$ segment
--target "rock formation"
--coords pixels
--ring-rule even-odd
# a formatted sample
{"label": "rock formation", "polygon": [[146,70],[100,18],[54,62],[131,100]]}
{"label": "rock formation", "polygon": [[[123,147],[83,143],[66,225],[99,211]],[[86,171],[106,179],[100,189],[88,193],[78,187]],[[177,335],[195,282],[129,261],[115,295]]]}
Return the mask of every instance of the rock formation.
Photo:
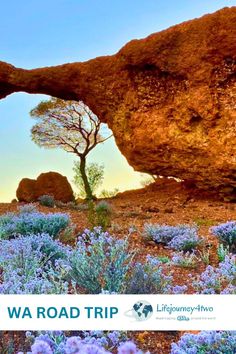
{"label": "rock formation", "polygon": [[49,195],[53,196],[55,200],[61,201],[66,203],[74,200],[73,191],[67,179],[67,178],[56,172],[50,172],[46,173],[42,173],[36,180],[25,178],[20,181],[16,194],[19,201],[28,202],[37,202],[39,197],[43,195]]}
{"label": "rock formation", "polygon": [[20,182],[16,192],[16,195],[19,201],[22,202],[34,202],[38,200],[39,195],[37,195],[36,190],[36,180],[31,179],[27,178],[23,178]]}
{"label": "rock formation", "polygon": [[217,188],[226,193],[234,193],[236,188],[236,34],[236,7],[226,8],[201,18],[186,22],[140,40],[134,40],[126,45],[115,55],[97,58],[89,61],[31,70],[19,69],[0,61],[0,97],[4,97],[13,92],[22,91],[33,93],[42,93],[66,99],[83,100],[103,122],[107,122],[114,134],[118,147],[135,170],[165,176],[172,176],[191,181],[204,188]]}

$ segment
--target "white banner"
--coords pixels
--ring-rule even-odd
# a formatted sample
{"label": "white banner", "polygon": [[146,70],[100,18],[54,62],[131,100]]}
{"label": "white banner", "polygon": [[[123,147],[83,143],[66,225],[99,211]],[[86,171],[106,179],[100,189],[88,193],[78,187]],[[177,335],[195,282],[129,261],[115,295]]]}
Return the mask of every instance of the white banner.
{"label": "white banner", "polygon": [[0,295],[0,330],[142,330],[236,330],[236,295]]}

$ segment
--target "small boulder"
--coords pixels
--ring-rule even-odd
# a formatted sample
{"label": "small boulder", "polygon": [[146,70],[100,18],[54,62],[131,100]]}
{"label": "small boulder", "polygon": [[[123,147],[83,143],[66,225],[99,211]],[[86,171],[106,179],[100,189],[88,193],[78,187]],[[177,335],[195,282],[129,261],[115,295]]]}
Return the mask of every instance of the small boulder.
{"label": "small boulder", "polygon": [[36,185],[36,180],[31,179],[27,178],[23,178],[20,182],[16,192],[17,199],[21,202],[26,202],[28,203],[33,202],[37,200]]}
{"label": "small boulder", "polygon": [[20,183],[17,190],[16,194],[19,201],[28,202],[36,202],[40,196],[45,195],[50,195],[54,197],[54,199],[66,203],[74,200],[74,197],[72,188],[66,177],[56,172],[46,172],[48,173],[43,173],[35,180],[24,178]]}
{"label": "small boulder", "polygon": [[74,197],[72,188],[66,177],[56,172],[49,172],[47,173],[43,173],[38,177],[36,182],[37,184],[37,189],[38,197],[44,195],[49,195],[53,196],[55,200],[61,201],[65,203],[69,202],[74,200]]}

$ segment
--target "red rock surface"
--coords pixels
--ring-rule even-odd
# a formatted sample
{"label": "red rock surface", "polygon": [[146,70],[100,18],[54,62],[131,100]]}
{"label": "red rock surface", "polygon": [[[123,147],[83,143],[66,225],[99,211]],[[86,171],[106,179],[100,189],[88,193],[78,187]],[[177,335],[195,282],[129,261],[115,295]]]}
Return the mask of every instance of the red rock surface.
{"label": "red rock surface", "polygon": [[236,86],[235,82],[236,54],[236,7],[231,7],[203,17],[177,25],[141,40],[134,40],[127,44],[116,55],[97,58],[89,61],[31,70],[18,69],[0,61],[0,97],[4,97],[12,92],[21,91],[32,93],[42,93],[66,99],[83,100],[99,117],[103,122],[107,122],[114,134],[118,147],[135,170],[166,176],[172,176],[191,181],[204,188],[217,188],[226,194],[236,194],[236,108]]}
{"label": "red rock surface", "polygon": [[27,178],[23,178],[20,182],[16,192],[16,195],[19,201],[30,202],[35,201],[38,199],[36,191],[36,180],[31,179]]}
{"label": "red rock surface", "polygon": [[40,196],[45,195],[49,195],[53,196],[56,200],[60,201],[65,202],[73,201],[74,197],[73,195],[73,191],[66,177],[58,173],[54,172],[46,172],[48,173],[43,173],[35,180],[30,179],[26,178],[22,179],[18,187],[16,194],[19,201],[28,202],[33,202],[37,201]]}

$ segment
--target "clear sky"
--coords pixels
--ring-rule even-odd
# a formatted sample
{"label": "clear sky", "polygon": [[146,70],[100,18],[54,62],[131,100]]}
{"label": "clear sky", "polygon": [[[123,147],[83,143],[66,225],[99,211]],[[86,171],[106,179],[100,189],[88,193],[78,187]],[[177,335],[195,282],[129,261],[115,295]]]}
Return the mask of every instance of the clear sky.
{"label": "clear sky", "polygon": [[[82,61],[98,56],[112,54],[116,52],[128,41],[135,38],[141,38],[176,24],[228,6],[236,5],[236,0],[208,0],[110,0],[2,0],[0,14],[0,60],[8,62],[18,67],[31,68],[53,65],[69,62]],[[9,201],[14,197],[18,182],[24,177],[34,178],[42,172],[49,171],[57,171],[65,175],[72,181],[72,169],[73,159],[68,153],[58,150],[47,150],[37,147],[30,139],[30,131],[33,121],[29,116],[29,111],[41,100],[47,96],[18,93],[8,97],[0,102],[0,201]],[[113,139],[97,149],[90,159],[105,164],[106,171],[104,185],[105,189],[112,189],[117,187],[121,190],[139,187],[140,175],[132,170],[118,150]]]}

